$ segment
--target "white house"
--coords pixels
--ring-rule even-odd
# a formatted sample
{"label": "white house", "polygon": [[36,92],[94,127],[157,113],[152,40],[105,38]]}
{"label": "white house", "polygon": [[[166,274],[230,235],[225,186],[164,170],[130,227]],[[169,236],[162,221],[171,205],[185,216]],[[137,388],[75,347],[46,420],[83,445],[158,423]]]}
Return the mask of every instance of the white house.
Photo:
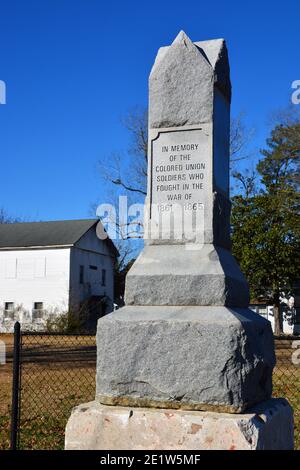
{"label": "white house", "polygon": [[[281,303],[280,306],[282,317],[282,332],[286,335],[296,335],[300,334],[300,316],[299,299],[299,295],[296,298],[299,301],[295,303],[295,298],[294,296],[286,297],[282,296],[280,299]],[[273,332],[274,330],[274,321],[273,306],[263,302],[259,302],[250,304],[250,309],[259,314],[265,318],[270,321]]]}
{"label": "white house", "polygon": [[110,239],[102,240],[98,238],[96,229],[99,222],[96,218],[91,220],[69,220],[65,221],[1,224],[0,229],[0,332],[11,331],[16,320],[20,321],[24,329],[35,330],[44,328],[46,319],[71,310],[76,313],[84,303],[95,324],[97,318],[112,310],[114,289],[113,278],[114,262],[119,253]]}

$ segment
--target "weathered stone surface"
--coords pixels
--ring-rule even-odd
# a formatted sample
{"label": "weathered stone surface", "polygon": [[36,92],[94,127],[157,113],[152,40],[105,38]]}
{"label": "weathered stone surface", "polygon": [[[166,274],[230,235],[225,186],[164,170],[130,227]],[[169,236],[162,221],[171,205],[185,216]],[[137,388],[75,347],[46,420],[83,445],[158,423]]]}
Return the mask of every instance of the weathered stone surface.
{"label": "weathered stone surface", "polygon": [[227,99],[230,104],[231,98],[231,90],[230,73],[229,64],[228,53],[225,41],[223,38],[210,40],[193,42],[203,53],[208,59],[211,65],[214,70],[215,77],[214,82],[215,82],[215,86],[219,88],[222,93]]}
{"label": "weathered stone surface", "polygon": [[192,125],[212,121],[214,94],[214,86],[218,84],[230,101],[230,85],[227,52],[224,40],[220,39],[196,43],[195,46],[182,30],[176,38],[171,46],[160,49],[150,75],[149,82],[150,99],[149,108],[149,124],[151,128],[171,127]]}
{"label": "weathered stone surface", "polygon": [[249,303],[249,291],[247,283],[231,253],[227,250],[206,244],[200,249],[188,249],[183,245],[152,245],[146,246],[129,272],[126,281],[126,295],[125,299],[127,305],[222,305],[240,307],[247,307]]}
{"label": "weathered stone surface", "polygon": [[79,406],[74,409],[66,427],[65,448],[69,450],[193,450],[293,450],[293,416],[292,409],[284,399],[272,399],[250,410],[245,414],[233,414],[163,409],[154,409],[115,407],[101,405],[97,401],[84,404]]}
{"label": "weathered stone surface", "polygon": [[97,385],[96,396],[102,403],[138,406],[196,409],[209,409],[234,413],[240,412],[258,402],[270,398],[272,386],[272,370],[275,363],[272,329],[269,322],[248,309],[231,309],[224,307],[135,307],[125,307],[102,318],[98,321],[97,344]]}

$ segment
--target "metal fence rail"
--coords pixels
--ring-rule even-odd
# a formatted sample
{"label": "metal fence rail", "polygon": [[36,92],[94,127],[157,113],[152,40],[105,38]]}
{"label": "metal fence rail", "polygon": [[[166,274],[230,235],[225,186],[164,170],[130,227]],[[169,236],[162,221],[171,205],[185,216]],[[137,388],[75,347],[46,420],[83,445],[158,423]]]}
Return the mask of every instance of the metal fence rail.
{"label": "metal fence rail", "polygon": [[[12,412],[11,447],[21,449],[63,449],[65,425],[74,406],[94,399],[95,393],[96,349],[95,336],[33,333],[20,333],[16,326],[15,335],[14,386]],[[275,345],[277,362],[273,375],[273,396],[286,398],[294,408],[295,430],[295,447],[300,450],[300,337],[297,344],[290,339],[282,338],[275,338]]]}
{"label": "metal fence rail", "polygon": [[10,449],[15,451],[18,447],[18,435],[19,423],[20,403],[19,399],[20,395],[19,391],[20,385],[20,336],[21,330],[20,323],[16,322],[14,329],[14,341],[13,360],[12,399],[11,423],[10,436]]}

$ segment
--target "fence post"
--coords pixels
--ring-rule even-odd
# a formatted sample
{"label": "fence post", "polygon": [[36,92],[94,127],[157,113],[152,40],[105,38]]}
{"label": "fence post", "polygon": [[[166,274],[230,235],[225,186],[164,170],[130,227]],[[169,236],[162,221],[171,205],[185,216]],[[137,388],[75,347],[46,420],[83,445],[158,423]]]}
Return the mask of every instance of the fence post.
{"label": "fence post", "polygon": [[12,393],[12,399],[11,422],[10,447],[10,450],[17,450],[17,442],[19,419],[19,390],[20,368],[20,329],[20,323],[16,322],[14,326],[14,341],[13,364],[13,370]]}

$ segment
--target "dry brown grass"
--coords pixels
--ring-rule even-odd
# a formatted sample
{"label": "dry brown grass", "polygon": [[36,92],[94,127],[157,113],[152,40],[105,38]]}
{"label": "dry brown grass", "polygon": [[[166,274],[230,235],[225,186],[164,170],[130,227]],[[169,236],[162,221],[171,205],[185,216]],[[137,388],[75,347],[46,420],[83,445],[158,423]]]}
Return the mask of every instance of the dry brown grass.
{"label": "dry brown grass", "polygon": [[[83,402],[91,400],[95,397],[95,337],[89,336],[80,337],[72,336],[37,336],[23,336],[22,359],[21,427],[20,438],[20,448],[29,449],[62,449],[64,442],[64,427],[73,407]],[[0,367],[0,449],[7,449],[9,445],[9,420],[11,405],[13,335],[0,335],[0,339],[5,341],[8,353],[8,363]]]}

